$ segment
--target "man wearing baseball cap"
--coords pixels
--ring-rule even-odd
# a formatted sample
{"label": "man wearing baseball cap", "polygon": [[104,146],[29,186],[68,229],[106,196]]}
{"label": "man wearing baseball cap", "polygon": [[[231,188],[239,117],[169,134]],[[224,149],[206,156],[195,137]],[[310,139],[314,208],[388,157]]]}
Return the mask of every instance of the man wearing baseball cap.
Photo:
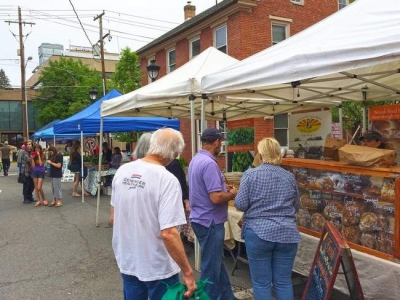
{"label": "man wearing baseball cap", "polygon": [[381,134],[375,131],[370,130],[365,132],[364,133],[362,136],[358,137],[362,144],[362,146],[364,146],[381,149],[387,149],[387,148],[386,144],[382,142],[382,138]]}
{"label": "man wearing baseball cap", "polygon": [[201,267],[201,280],[207,279],[214,283],[206,285],[205,290],[211,299],[219,299],[230,300],[235,299],[231,287],[229,277],[223,262],[223,245],[225,233],[224,224],[227,220],[228,206],[228,201],[234,199],[237,193],[237,189],[231,188],[227,189],[224,181],[224,177],[219,168],[217,163],[216,158],[221,151],[221,144],[224,138],[221,132],[215,128],[208,128],[201,134],[202,149],[194,156],[189,165],[189,200],[191,209],[190,218],[192,228],[200,244],[202,256]]}

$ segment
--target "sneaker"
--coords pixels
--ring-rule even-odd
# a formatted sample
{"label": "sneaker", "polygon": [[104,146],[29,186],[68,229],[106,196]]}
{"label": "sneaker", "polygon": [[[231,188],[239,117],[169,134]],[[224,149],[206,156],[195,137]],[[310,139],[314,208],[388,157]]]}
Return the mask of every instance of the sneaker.
{"label": "sneaker", "polygon": [[23,203],[24,204],[31,204],[32,202],[28,200],[24,200]]}

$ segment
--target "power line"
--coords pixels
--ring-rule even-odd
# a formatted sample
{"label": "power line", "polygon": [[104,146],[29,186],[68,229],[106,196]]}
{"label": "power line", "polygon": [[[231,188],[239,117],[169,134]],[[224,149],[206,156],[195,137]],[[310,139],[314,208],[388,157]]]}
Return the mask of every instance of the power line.
{"label": "power line", "polygon": [[71,0],[69,0],[70,3],[74,12],[75,13],[78,20],[81,26],[81,27],[85,34],[88,40],[90,45],[92,46],[93,45],[89,38],[87,33],[81,22],[73,4]]}

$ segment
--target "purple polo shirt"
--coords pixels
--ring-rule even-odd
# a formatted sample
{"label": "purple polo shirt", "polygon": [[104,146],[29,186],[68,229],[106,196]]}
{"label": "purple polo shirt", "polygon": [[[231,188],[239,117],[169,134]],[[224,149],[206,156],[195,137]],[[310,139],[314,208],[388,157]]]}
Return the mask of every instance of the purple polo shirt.
{"label": "purple polo shirt", "polygon": [[194,157],[191,161],[189,167],[189,199],[191,208],[190,221],[197,223],[206,227],[209,227],[213,220],[217,224],[224,223],[227,219],[228,204],[215,204],[210,200],[209,193],[221,191],[226,192],[226,188],[223,175],[220,170],[215,159],[208,151],[201,149]]}

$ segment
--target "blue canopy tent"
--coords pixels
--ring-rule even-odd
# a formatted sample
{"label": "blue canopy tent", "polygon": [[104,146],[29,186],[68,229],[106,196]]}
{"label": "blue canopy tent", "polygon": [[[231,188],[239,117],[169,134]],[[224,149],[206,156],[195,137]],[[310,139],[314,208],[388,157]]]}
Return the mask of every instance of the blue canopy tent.
{"label": "blue canopy tent", "polygon": [[[54,128],[52,127],[39,131],[36,131],[32,136],[33,139],[39,139],[43,140],[58,139],[56,140],[63,139],[68,139],[80,137],[80,133],[70,134],[55,134],[54,132]],[[86,133],[85,131],[84,136],[94,136],[97,134],[95,133]]]}
{"label": "blue canopy tent", "polygon": [[[84,132],[95,132],[97,133],[101,131],[101,123],[100,108],[102,102],[122,95],[118,90],[112,90],[105,96],[83,110],[72,116],[64,120],[54,124],[54,131],[56,135],[61,134],[74,134]],[[103,121],[103,132],[115,132],[138,131],[152,131],[163,127],[167,127],[179,130],[179,119],[172,119],[156,117],[105,117]]]}
{"label": "blue canopy tent", "polygon": [[[99,132],[101,137],[104,132],[117,132],[140,131],[151,131],[166,127],[167,127],[179,130],[180,124],[179,119],[172,119],[157,117],[101,117],[101,103],[108,100],[122,95],[118,90],[112,90],[105,96],[83,110],[72,116],[64,120],[54,124],[54,132],[56,135],[61,134],[81,134],[81,138],[83,139],[83,133],[88,132]],[[96,226],[98,226],[98,222],[100,201],[100,176],[98,179],[97,205],[96,220]],[[99,144],[99,169],[101,168],[102,154],[102,143]],[[83,154],[83,143],[81,143],[81,151]],[[82,203],[84,200],[84,193],[82,193]],[[83,171],[83,160],[82,162],[82,173]],[[82,181],[82,187],[84,186]]]}

